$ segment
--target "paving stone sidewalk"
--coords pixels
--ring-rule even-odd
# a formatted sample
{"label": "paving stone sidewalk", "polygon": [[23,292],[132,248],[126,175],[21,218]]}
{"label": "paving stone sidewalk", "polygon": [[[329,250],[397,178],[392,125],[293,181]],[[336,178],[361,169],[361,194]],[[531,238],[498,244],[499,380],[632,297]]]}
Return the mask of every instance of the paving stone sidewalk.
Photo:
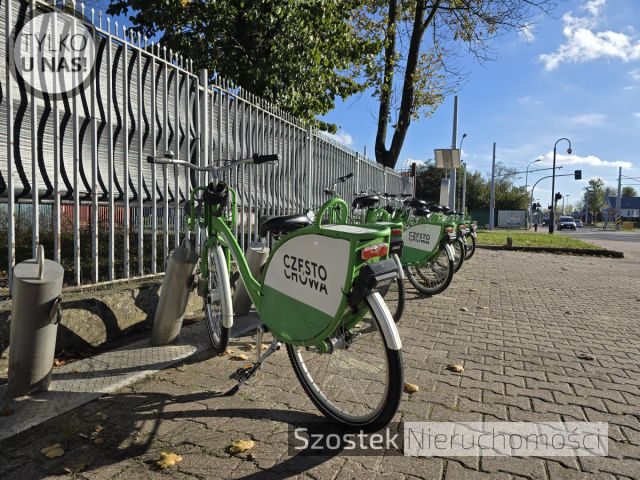
{"label": "paving stone sidewalk", "polygon": [[[407,309],[400,330],[404,343],[405,381],[420,385],[420,391],[404,398],[396,420],[539,421],[603,421],[609,423],[609,457],[578,458],[408,458],[396,456],[372,457],[304,457],[287,455],[287,430],[290,425],[303,425],[319,420],[319,414],[301,390],[284,352],[274,355],[259,374],[234,397],[217,396],[234,384],[228,377],[239,365],[228,357],[195,358],[0,443],[0,478],[38,479],[65,475],[65,466],[79,478],[304,478],[547,479],[591,479],[640,478],[640,249],[637,242],[616,242],[616,249],[628,252],[625,260],[482,250],[459,271],[447,293],[430,299],[421,298],[408,287]],[[232,440],[250,438],[257,442],[250,455],[230,456],[224,449]],[[163,450],[181,454],[183,461],[166,473],[153,467]],[[64,443],[64,456],[47,460],[39,450],[56,442]],[[463,363],[465,371],[461,375],[445,370],[448,363]],[[593,360],[580,360],[580,354],[592,354]],[[247,337],[231,348],[240,349]]]}

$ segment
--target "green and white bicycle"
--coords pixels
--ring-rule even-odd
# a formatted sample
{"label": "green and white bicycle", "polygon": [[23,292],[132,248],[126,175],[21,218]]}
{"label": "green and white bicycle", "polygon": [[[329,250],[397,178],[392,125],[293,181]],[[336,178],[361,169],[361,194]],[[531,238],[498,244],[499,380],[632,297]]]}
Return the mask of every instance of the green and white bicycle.
{"label": "green and white bicycle", "polygon": [[[236,221],[236,191],[224,182],[216,180],[205,187],[197,187],[191,190],[187,223],[189,230],[206,229],[197,271],[198,291],[204,299],[205,315],[213,349],[220,354],[226,349],[233,321],[232,292],[229,277],[232,258],[263,325],[257,331],[256,361],[236,371],[237,389],[257,372],[263,362],[284,343],[295,373],[306,393],[319,410],[329,418],[349,428],[377,429],[391,421],[400,403],[403,387],[402,344],[392,317],[377,289],[396,279],[397,266],[388,256],[391,229],[347,224],[348,206],[342,199],[334,198],[324,203],[313,222],[300,216],[270,217],[261,227],[262,232],[285,233],[274,245],[259,278],[254,278],[232,231]],[[152,163],[183,166],[198,171],[208,171],[215,180],[224,172],[241,164],[277,161],[277,155],[256,155],[249,159],[229,161],[224,165],[201,167],[169,157],[147,159]],[[266,352],[261,347],[263,335],[269,331],[274,338]],[[328,210],[335,213],[336,223],[323,224],[322,220]]]}

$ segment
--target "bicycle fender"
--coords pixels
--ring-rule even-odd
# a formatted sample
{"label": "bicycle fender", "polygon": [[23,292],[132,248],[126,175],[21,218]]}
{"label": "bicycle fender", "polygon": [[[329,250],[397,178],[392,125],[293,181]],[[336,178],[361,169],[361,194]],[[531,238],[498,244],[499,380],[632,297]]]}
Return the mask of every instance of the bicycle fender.
{"label": "bicycle fender", "polygon": [[390,312],[386,304],[378,291],[374,291],[366,297],[367,302],[373,311],[376,317],[380,319],[380,324],[385,341],[388,347],[392,350],[401,350],[402,344],[396,325]]}
{"label": "bicycle fender", "polygon": [[446,243],[445,246],[448,256],[451,261],[455,261],[455,252],[452,244],[448,243]]}
{"label": "bicycle fender", "polygon": [[221,285],[219,285],[220,290],[220,294],[224,297],[225,301],[221,302],[222,306],[222,322],[224,327],[229,328],[233,327],[233,308],[228,271],[224,254],[222,248],[218,245],[214,250],[214,255],[213,255],[217,270],[220,276]]}
{"label": "bicycle fender", "polygon": [[401,280],[405,280],[404,270],[401,263],[399,255],[395,254],[393,254],[392,256],[391,254],[391,259],[396,263],[398,271],[397,273],[397,277]]}

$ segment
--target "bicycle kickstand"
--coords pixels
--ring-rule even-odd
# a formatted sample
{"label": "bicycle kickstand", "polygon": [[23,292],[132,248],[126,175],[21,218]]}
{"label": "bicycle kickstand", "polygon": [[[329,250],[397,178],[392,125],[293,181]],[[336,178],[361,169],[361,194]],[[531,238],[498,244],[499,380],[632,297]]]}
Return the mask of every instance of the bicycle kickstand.
{"label": "bicycle kickstand", "polygon": [[244,382],[250,379],[258,370],[266,359],[281,348],[281,344],[277,339],[273,339],[268,349],[261,353],[262,337],[265,329],[259,326],[258,330],[256,344],[256,361],[252,364],[238,369],[231,377],[237,380],[237,384],[224,394],[227,396],[231,396],[237,393]]}

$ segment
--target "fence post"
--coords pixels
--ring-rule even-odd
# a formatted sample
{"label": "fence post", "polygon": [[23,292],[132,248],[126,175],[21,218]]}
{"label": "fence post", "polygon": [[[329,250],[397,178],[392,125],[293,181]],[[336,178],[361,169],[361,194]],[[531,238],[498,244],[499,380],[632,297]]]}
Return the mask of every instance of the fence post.
{"label": "fence post", "polygon": [[[4,101],[7,105],[7,161],[8,207],[7,211],[8,223],[8,269],[9,287],[11,292],[13,287],[13,271],[15,263],[15,217],[14,168],[13,121],[13,97],[12,93],[13,87],[13,79],[10,68],[6,68],[6,97]],[[10,32],[10,28],[12,23],[12,2],[8,0],[5,4],[5,32]]]}
{"label": "fence post", "polygon": [[[200,150],[199,155],[199,166],[205,166],[209,164],[209,133],[207,121],[209,117],[208,98],[208,69],[200,69],[199,85],[202,90],[202,96],[200,102],[200,127],[199,146]],[[199,186],[204,187],[208,181],[206,172],[200,172]],[[200,233],[200,229],[198,229],[196,242],[200,245],[202,241],[202,237]]]}
{"label": "fence post", "polygon": [[308,182],[308,189],[307,196],[308,194],[307,208],[313,208],[316,206],[312,204],[313,196],[312,188],[313,176],[313,134],[313,130],[311,125],[307,125],[307,162],[308,176],[307,174]]}
{"label": "fence post", "polygon": [[356,152],[355,161],[356,161],[355,186],[355,192],[359,192],[360,190],[360,162],[361,164],[360,156],[358,152]]}

